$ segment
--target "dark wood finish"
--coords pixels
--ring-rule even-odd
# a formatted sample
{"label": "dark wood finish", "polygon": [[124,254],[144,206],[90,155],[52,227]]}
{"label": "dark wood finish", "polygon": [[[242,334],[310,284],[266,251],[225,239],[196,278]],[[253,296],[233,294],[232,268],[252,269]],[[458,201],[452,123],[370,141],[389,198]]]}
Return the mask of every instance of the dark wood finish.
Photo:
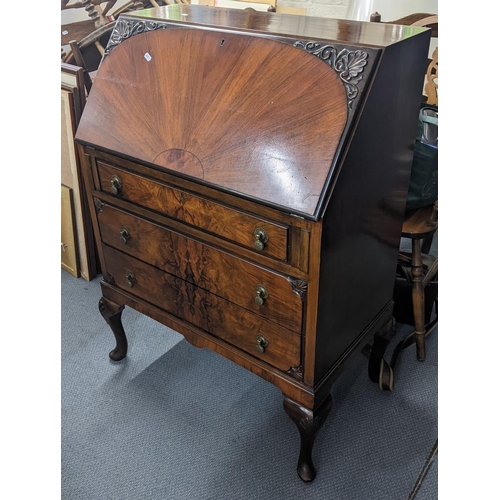
{"label": "dark wood finish", "polygon": [[[433,52],[431,60],[429,58],[424,89],[425,94],[422,99],[429,104],[438,106],[438,48],[436,47]],[[431,36],[438,39],[438,14],[415,13],[393,21],[385,21],[386,24],[425,27],[431,29]],[[381,14],[375,12],[370,17],[370,22],[381,23]]]}
{"label": "dark wood finish", "polygon": [[83,69],[83,74],[84,78],[85,86],[87,93],[91,91],[92,85],[92,81],[82,54],[81,53],[78,44],[75,40],[71,40],[69,43],[71,49],[75,60],[76,65],[77,65]]}
{"label": "dark wood finish", "polygon": [[312,452],[316,434],[320,429],[331,410],[332,404],[332,398],[330,394],[324,400],[315,410],[310,410],[288,398],[284,398],[284,409],[297,427],[300,435],[300,451],[298,460],[297,471],[298,475],[303,481],[308,482],[313,481],[316,476],[316,471],[312,459]]}
{"label": "dark wood finish", "polygon": [[109,357],[114,361],[119,361],[126,357],[128,346],[128,342],[122,324],[121,318],[124,307],[125,306],[117,304],[106,298],[102,297],[99,302],[99,310],[104,319],[111,329],[116,339],[116,347],[109,353]]}
{"label": "dark wood finish", "polygon": [[[420,95],[426,60],[409,60],[401,45],[387,47],[379,68],[379,76],[373,84],[330,201],[330,209],[324,216],[321,255],[323,271],[320,279],[315,374],[316,378],[326,375],[331,364],[330,357],[335,350],[340,355],[349,345],[356,333],[361,331],[384,307],[387,295],[392,295],[410,172],[408,165],[412,163],[414,141],[420,104],[420,99],[405,99],[406,95]],[[406,122],[384,120],[391,102],[398,102],[397,114],[416,117]],[[425,51],[426,47],[417,39],[410,39],[409,44],[421,45],[413,50]],[[397,67],[402,71],[395,80],[391,69]],[[357,196],[351,196],[355,185]],[[332,329],[337,333],[331,336]]]}
{"label": "dark wood finish", "polygon": [[348,20],[282,14],[213,7],[209,9],[195,5],[175,5],[167,8],[151,9],[128,13],[126,17],[132,19],[144,19],[158,21],[167,21],[179,26],[194,27],[202,29],[215,29],[219,31],[236,31],[246,34],[256,34],[257,36],[290,37],[301,39],[322,40],[343,44],[356,45],[363,47],[387,47],[408,38],[420,34],[421,30],[405,26],[399,29],[383,24],[370,24]]}
{"label": "dark wood finish", "polygon": [[[93,221],[103,262],[102,296],[115,304],[130,306],[181,333],[192,345],[211,349],[277,386],[285,396],[284,407],[302,436],[297,473],[306,482],[315,478],[312,456],[315,435],[331,409],[330,387],[349,361],[374,335],[392,321],[392,293],[417,120],[407,118],[418,113],[430,31],[418,28],[405,29],[352,22],[181,5],[121,16],[99,71],[77,136],[82,155],[89,155],[86,172],[87,195],[94,205]],[[254,232],[260,226],[268,236],[255,244]],[[270,293],[255,294],[259,283]]]}
{"label": "dark wood finish", "polygon": [[[425,349],[425,338],[437,323],[437,318],[428,325],[425,325],[425,286],[436,277],[438,270],[438,257],[429,259],[427,254],[430,250],[433,236],[437,229],[437,219],[438,207],[437,199],[434,205],[413,210],[405,213],[401,237],[412,239],[412,251],[409,258],[412,268],[412,300],[415,329],[415,337],[417,360],[424,361],[426,356]],[[436,47],[426,69],[426,80],[424,88],[426,94],[422,99],[429,104],[438,106],[438,48]],[[438,37],[438,16],[434,14],[415,13],[400,19],[390,22],[390,24],[400,24],[432,28],[432,37]],[[381,15],[375,12],[371,17],[370,22],[381,22]],[[403,251],[399,256],[401,262],[408,263],[408,255]],[[429,260],[433,262],[424,267],[424,262]]]}

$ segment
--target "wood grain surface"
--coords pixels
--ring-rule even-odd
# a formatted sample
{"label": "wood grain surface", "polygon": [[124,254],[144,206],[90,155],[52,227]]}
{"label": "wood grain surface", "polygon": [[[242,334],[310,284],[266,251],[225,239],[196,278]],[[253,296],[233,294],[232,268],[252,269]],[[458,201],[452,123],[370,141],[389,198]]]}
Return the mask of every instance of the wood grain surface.
{"label": "wood grain surface", "polygon": [[278,41],[248,36],[184,28],[150,31],[127,39],[117,46],[103,62],[94,81],[91,98],[85,109],[77,136],[80,141],[165,168],[180,175],[239,194],[308,215],[314,215],[347,120],[346,92],[338,75],[320,59],[302,50]]}
{"label": "wood grain surface", "polygon": [[[181,278],[206,290],[267,318],[287,328],[300,333],[302,325],[302,300],[293,290],[287,278],[215,249],[148,221],[109,206],[105,205],[98,214],[100,233],[104,243]],[[264,286],[269,295],[261,306],[255,302],[257,284]],[[126,227],[128,236],[122,241],[120,231]]]}
{"label": "wood grain surface", "polygon": [[287,260],[288,237],[288,230],[286,226],[273,223],[261,218],[257,218],[184,191],[156,182],[144,177],[115,168],[98,161],[98,169],[101,188],[104,192],[111,193],[111,183],[113,176],[118,176],[122,183],[121,189],[118,197],[176,219],[214,234],[229,241],[238,243],[254,250],[255,239],[254,232],[259,226],[265,230],[269,238],[264,247],[260,253],[285,261]]}
{"label": "wood grain surface", "polygon": [[[103,244],[103,250],[107,273],[113,277],[117,286],[146,300],[151,303],[236,346],[284,371],[300,364],[300,354],[301,336],[208,292],[181,279],[115,250]],[[256,349],[258,333],[264,335],[269,343],[264,353],[259,354]],[[126,272],[131,272],[134,277],[132,288],[127,285]]]}
{"label": "wood grain surface", "polygon": [[290,36],[296,38],[316,40],[325,40],[364,46],[386,47],[424,31],[423,27],[397,25],[397,21],[391,24],[368,22],[357,22],[351,20],[309,16],[304,16],[213,7],[208,8],[198,5],[177,4],[126,13],[127,18],[146,21],[164,21],[181,26],[187,24],[204,29],[229,29],[245,33],[256,33],[261,36],[268,35],[283,37]]}

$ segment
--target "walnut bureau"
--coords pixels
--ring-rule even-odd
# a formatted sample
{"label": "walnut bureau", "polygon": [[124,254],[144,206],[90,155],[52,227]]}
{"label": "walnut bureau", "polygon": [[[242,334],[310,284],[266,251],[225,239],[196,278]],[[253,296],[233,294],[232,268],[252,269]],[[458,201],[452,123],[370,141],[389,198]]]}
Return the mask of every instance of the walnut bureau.
{"label": "walnut bureau", "polygon": [[127,339],[120,319],[124,306],[129,306],[181,333],[193,345],[213,350],[277,386],[284,395],[284,409],[299,429],[300,447],[297,471],[303,481],[312,481],[316,475],[311,456],[315,436],[332,407],[331,386],[351,357],[364,347],[375,333],[391,325],[394,278],[430,33],[423,28],[345,21],[180,4],[120,15],[98,70],[76,136],[83,168],[103,277],[99,309],[117,339],[110,357],[117,362],[127,355]]}

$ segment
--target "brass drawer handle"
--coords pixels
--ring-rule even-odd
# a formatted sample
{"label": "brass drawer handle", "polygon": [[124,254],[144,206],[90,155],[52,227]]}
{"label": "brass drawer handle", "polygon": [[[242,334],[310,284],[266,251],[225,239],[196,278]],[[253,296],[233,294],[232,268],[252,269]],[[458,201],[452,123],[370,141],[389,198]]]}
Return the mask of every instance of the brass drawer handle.
{"label": "brass drawer handle", "polygon": [[130,234],[127,228],[126,227],[122,227],[120,230],[120,239],[123,244],[126,244],[129,238],[130,238]]}
{"label": "brass drawer handle", "polygon": [[259,354],[263,354],[269,343],[267,339],[261,334],[258,334],[256,337],[257,342],[256,349]]}
{"label": "brass drawer handle", "polygon": [[122,186],[122,182],[120,178],[118,176],[114,175],[113,174],[111,181],[111,190],[114,195],[119,195],[121,191]]}
{"label": "brass drawer handle", "polygon": [[132,272],[131,271],[127,271],[126,274],[126,279],[125,281],[128,287],[133,287],[136,280]]}
{"label": "brass drawer handle", "polygon": [[259,227],[254,230],[255,243],[254,241],[254,247],[257,251],[261,251],[264,249],[265,245],[268,241],[269,238],[266,232],[263,228]]}
{"label": "brass drawer handle", "polygon": [[262,285],[260,284],[255,287],[256,291],[257,294],[255,298],[255,302],[258,306],[262,306],[269,295],[267,289]]}

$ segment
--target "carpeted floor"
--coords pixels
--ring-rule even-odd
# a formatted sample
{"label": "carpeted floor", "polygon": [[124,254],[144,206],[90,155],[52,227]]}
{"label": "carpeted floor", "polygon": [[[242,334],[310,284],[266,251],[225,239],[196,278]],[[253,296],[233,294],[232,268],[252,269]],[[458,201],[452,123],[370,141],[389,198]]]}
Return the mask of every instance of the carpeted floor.
{"label": "carpeted floor", "polygon": [[[317,439],[313,455],[318,474],[313,483],[305,484],[298,477],[295,470],[299,447],[298,431],[282,408],[283,396],[277,388],[215,353],[193,347],[178,334],[127,307],[123,314],[123,323],[129,339],[129,354],[125,360],[115,364],[107,357],[114,344],[112,333],[100,315],[97,306],[100,295],[99,278],[87,283],[62,271],[62,457],[62,500],[265,500],[311,499],[347,500],[437,500],[437,456],[427,464],[438,434],[438,328],[427,339],[427,361],[418,363],[413,347],[403,351],[397,368],[394,393],[381,391],[367,376],[367,359],[359,354],[335,383],[332,390],[334,406]],[[410,326],[398,325],[397,341],[412,331]]]}

